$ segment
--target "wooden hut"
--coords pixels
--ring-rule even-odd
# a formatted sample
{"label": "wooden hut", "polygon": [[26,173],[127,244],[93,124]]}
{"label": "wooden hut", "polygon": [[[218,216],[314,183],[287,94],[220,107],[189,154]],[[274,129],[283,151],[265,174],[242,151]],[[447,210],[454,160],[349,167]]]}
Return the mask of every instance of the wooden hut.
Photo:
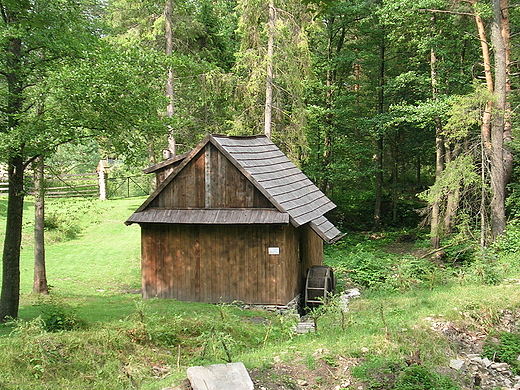
{"label": "wooden hut", "polygon": [[155,173],[159,183],[156,190],[125,223],[139,223],[142,233],[142,280],[143,298],[173,298],[184,301],[223,302],[241,301],[246,303],[285,305],[299,295],[304,285],[306,272],[309,267],[323,264],[323,242],[331,243],[341,238],[341,233],[323,215],[336,206],[265,136],[237,137],[210,135],[189,153],[173,158],[148,169],[148,173]]}

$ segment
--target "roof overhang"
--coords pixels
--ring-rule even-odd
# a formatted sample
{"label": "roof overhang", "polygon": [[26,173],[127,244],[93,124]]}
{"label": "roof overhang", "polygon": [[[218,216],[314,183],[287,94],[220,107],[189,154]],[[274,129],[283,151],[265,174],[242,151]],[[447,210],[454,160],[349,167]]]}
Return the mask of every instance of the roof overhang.
{"label": "roof overhang", "polygon": [[214,224],[218,225],[241,224],[289,224],[289,214],[280,212],[274,209],[162,209],[152,208],[132,214],[125,223],[129,225],[133,223],[186,224]]}

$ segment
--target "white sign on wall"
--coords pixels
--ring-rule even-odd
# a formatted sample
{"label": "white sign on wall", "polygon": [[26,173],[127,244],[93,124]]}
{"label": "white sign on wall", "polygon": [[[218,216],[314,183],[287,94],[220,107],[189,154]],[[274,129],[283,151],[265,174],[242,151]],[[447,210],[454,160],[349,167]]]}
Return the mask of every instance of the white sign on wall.
{"label": "white sign on wall", "polygon": [[268,250],[268,254],[271,255],[279,255],[280,253],[280,248],[278,247],[269,247]]}

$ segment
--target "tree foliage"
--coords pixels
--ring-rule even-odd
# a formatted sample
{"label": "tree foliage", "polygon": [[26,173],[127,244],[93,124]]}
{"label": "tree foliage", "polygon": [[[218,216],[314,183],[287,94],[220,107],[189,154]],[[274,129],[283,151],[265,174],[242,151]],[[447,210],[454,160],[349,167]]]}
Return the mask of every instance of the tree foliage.
{"label": "tree foliage", "polygon": [[[165,56],[165,1],[153,0],[1,0],[0,52],[0,153],[9,170],[11,186],[8,226],[4,253],[4,280],[17,280],[24,170],[39,155],[52,155],[60,145],[72,143],[80,149],[122,155],[137,166],[148,164],[151,152],[157,157],[165,146],[169,127],[173,131],[181,153],[190,149],[207,133],[252,134],[263,133],[267,85],[272,86],[272,138],[339,207],[330,218],[344,229],[415,227],[421,219],[438,221],[430,233],[440,240],[463,229],[497,236],[506,216],[518,216],[517,188],[513,182],[508,187],[509,201],[496,196],[506,186],[509,174],[516,178],[519,168],[511,161],[515,147],[516,117],[509,114],[518,103],[515,73],[519,53],[516,43],[519,8],[507,6],[507,1],[385,0],[375,2],[366,0],[324,1],[272,0],[272,15],[265,0],[198,0],[172,3],[172,55]],[[166,119],[165,87],[169,69],[173,74],[174,114]],[[0,316],[9,315],[1,303]],[[500,208],[508,205],[502,218]],[[5,290],[16,291],[16,284]]]}

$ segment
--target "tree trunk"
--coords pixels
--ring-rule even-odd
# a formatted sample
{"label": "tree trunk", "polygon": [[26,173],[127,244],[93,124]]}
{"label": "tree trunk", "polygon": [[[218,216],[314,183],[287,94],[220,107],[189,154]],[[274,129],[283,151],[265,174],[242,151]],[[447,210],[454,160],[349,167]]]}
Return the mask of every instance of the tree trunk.
{"label": "tree trunk", "polygon": [[[481,214],[481,246],[484,247],[487,245],[487,232],[488,228],[487,215],[487,192],[486,188],[487,174],[487,161],[491,155],[491,120],[492,102],[490,99],[486,104],[482,115],[481,132],[482,157],[481,166],[481,174],[482,182],[480,214]],[[480,41],[486,86],[489,92],[493,93],[494,87],[491,66],[491,60],[488,41],[486,36],[484,23],[477,10],[475,10],[474,17]],[[474,0],[470,2],[474,7],[477,1]]]}
{"label": "tree trunk", "polygon": [[505,231],[505,184],[504,155],[503,151],[504,141],[504,118],[506,110],[506,85],[507,81],[506,70],[506,51],[502,34],[501,22],[502,18],[501,13],[501,0],[493,0],[494,19],[491,28],[491,37],[494,50],[495,66],[495,74],[493,110],[491,141],[492,150],[491,155],[491,189],[492,193],[491,206],[491,229],[492,239],[494,240]]}
{"label": "tree trunk", "polygon": [[0,321],[4,322],[10,318],[14,318],[18,317],[19,301],[20,279],[20,254],[22,234],[22,225],[24,194],[23,184],[24,182],[24,171],[25,167],[21,156],[16,156],[9,159],[8,164],[8,173],[9,185],[7,215],[3,254],[3,262],[2,285],[0,301]]}
{"label": "tree trunk", "polygon": [[[376,187],[375,196],[374,219],[374,226],[375,230],[379,230],[381,227],[381,212],[382,200],[383,178],[383,149],[384,145],[383,134],[381,133],[378,137],[376,143],[375,159],[376,165],[375,183]],[[380,58],[379,79],[378,86],[379,84],[378,99],[378,113],[382,114],[384,110],[384,95],[385,73],[385,53],[386,49],[384,40],[384,36],[380,45]]]}
{"label": "tree trunk", "polygon": [[[446,234],[451,234],[453,231],[453,226],[457,211],[459,207],[460,197],[460,179],[454,188],[449,188],[447,193],[446,208],[444,219],[444,228]],[[449,163],[455,159],[459,156],[461,146],[457,144],[451,152],[449,147],[445,147],[446,152],[445,155],[445,162]]]}
{"label": "tree trunk", "polygon": [[[445,167],[444,161],[445,153],[445,148],[442,124],[440,118],[435,118],[435,128],[436,168],[435,180],[438,181],[441,177]],[[439,197],[433,201],[431,214],[430,227],[430,241],[433,248],[436,249],[440,248],[441,229],[440,216],[440,207],[442,199]],[[434,48],[432,48],[430,52],[430,67],[432,90],[432,96],[436,101],[438,97],[437,60],[437,56]]]}
{"label": "tree trunk", "polygon": [[35,179],[34,183],[35,191],[34,200],[35,212],[34,241],[34,269],[33,292],[37,294],[48,294],[48,288],[46,276],[45,255],[44,232],[44,221],[45,215],[44,194],[45,190],[44,175],[44,164],[43,159],[41,156],[34,162],[34,167]]}
{"label": "tree trunk", "polygon": [[267,137],[271,139],[272,127],[272,113],[273,91],[273,82],[274,78],[273,65],[274,47],[275,25],[275,19],[276,17],[274,5],[274,0],[269,0],[268,37],[267,57],[266,59],[267,65],[267,70],[266,93],[264,115],[264,132]]}
{"label": "tree trunk", "polygon": [[[165,28],[166,50],[166,55],[171,57],[173,52],[173,44],[172,21],[173,8],[172,7],[172,0],[166,0],[165,9]],[[168,76],[166,86],[166,95],[169,100],[169,103],[167,107],[167,118],[173,118],[175,109],[174,102],[174,74],[173,70],[170,66],[168,69]],[[169,130],[168,141],[168,148],[170,157],[176,156],[176,141],[174,131],[172,127],[168,126]]]}
{"label": "tree trunk", "polygon": [[[23,144],[11,151],[10,155],[7,159],[8,179],[9,184],[7,214],[3,253],[3,262],[2,285],[0,299],[0,323],[10,319],[18,317],[20,281],[20,256],[22,232],[22,222],[24,198],[24,177]],[[8,89],[6,110],[7,116],[7,129],[14,129],[18,127],[20,115],[23,111],[23,90],[22,47],[21,38],[12,38],[6,42],[4,48],[9,55],[7,56],[6,71],[7,89]]]}
{"label": "tree trunk", "polygon": [[504,155],[504,180],[506,185],[510,180],[513,168],[513,154],[510,145],[512,141],[512,115],[511,104],[508,98],[511,91],[510,71],[511,55],[511,41],[509,11],[508,0],[501,0],[501,32],[504,44],[506,67],[506,97],[504,119],[504,147],[503,151]]}
{"label": "tree trunk", "polygon": [[[493,81],[491,65],[491,58],[483,21],[479,14],[475,10],[475,16],[474,16],[481,45],[482,57],[484,68],[484,74],[488,91],[492,93],[494,88],[493,85]],[[481,133],[483,144],[487,151],[491,151],[491,115],[492,103],[490,100],[486,105],[482,116]],[[477,3],[474,0],[472,4]]]}

